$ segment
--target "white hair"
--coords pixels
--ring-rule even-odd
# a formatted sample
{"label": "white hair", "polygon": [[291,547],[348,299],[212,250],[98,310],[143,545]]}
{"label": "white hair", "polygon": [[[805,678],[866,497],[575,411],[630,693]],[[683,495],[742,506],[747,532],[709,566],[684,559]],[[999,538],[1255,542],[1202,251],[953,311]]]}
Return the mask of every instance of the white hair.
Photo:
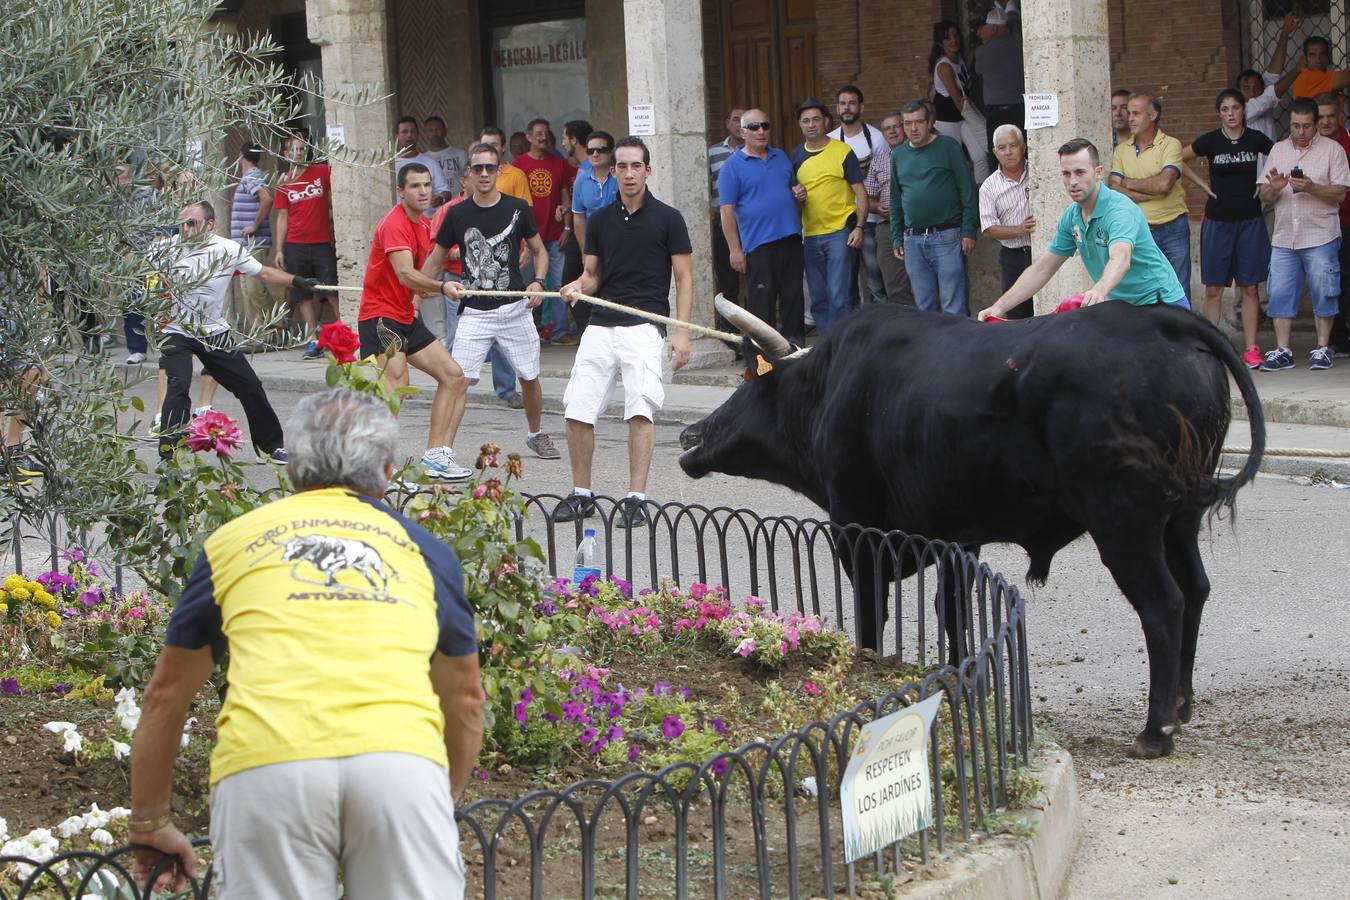
{"label": "white hair", "polygon": [[1023,133],[1016,125],[1009,123],[1005,123],[998,126],[993,133],[992,144],[997,145],[1001,137],[1008,134],[1015,136],[1021,145],[1025,147],[1026,143]]}
{"label": "white hair", "polygon": [[387,484],[385,468],[395,457],[398,427],[386,404],[377,398],[345,388],[335,388],[305,397],[296,407],[288,433],[289,472],[295,488],[299,490],[345,485],[374,497],[383,496]]}

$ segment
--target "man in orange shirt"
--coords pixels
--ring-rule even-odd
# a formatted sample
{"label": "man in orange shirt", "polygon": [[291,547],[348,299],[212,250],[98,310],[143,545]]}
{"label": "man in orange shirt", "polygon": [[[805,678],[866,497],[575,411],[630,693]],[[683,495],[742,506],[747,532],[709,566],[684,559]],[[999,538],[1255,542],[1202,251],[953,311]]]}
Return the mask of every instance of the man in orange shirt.
{"label": "man in orange shirt", "polygon": [[1292,94],[1294,98],[1315,98],[1321,94],[1339,91],[1350,85],[1350,70],[1342,71],[1330,71],[1331,57],[1331,45],[1326,37],[1315,35],[1306,39],[1303,46],[1304,56],[1304,67],[1293,83]]}
{"label": "man in orange shirt", "polygon": [[494,126],[485,126],[481,132],[479,143],[494,146],[502,156],[497,181],[497,188],[500,193],[532,203],[526,176],[520,168],[505,160],[505,136],[502,130]]}

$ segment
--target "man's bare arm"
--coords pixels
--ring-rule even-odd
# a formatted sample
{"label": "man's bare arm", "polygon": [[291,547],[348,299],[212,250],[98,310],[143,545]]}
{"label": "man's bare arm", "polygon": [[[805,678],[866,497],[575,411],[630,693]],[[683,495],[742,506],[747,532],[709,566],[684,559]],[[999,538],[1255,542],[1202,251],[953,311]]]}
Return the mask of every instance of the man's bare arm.
{"label": "man's bare arm", "polygon": [[481,748],[483,732],[483,712],[485,696],[481,680],[477,653],[451,657],[436,651],[431,660],[430,675],[433,687],[438,697],[445,722],[444,738],[449,761],[452,796],[458,804],[466,789]]}
{"label": "man's bare arm", "polygon": [[982,320],[990,315],[1002,317],[1011,309],[1034,296],[1066,262],[1069,257],[1060,256],[1054,253],[1046,252],[1032,262],[1012,286],[987,309],[980,312],[979,317]]}
{"label": "man's bare arm", "polygon": [[1121,178],[1121,184],[1131,191],[1153,197],[1165,196],[1172,189],[1180,175],[1179,170],[1169,166],[1158,173],[1147,178]]}

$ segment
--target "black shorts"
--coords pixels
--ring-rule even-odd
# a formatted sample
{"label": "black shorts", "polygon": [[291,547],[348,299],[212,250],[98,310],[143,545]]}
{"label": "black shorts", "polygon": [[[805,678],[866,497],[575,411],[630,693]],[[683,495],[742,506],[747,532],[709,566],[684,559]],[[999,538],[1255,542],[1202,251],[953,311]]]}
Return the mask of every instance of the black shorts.
{"label": "black shorts", "polygon": [[418,315],[411,324],[405,324],[393,319],[382,317],[360,320],[357,325],[360,344],[360,354],[362,358],[384,354],[389,347],[408,355],[415,354],[437,340]]}
{"label": "black shorts", "polygon": [[[331,285],[337,282],[337,272],[335,248],[332,243],[297,243],[287,242],[284,247],[285,270],[290,274],[317,280],[320,284]],[[287,294],[290,303],[296,303],[316,295],[321,298],[334,296],[333,292],[307,292],[293,287],[288,289]]]}

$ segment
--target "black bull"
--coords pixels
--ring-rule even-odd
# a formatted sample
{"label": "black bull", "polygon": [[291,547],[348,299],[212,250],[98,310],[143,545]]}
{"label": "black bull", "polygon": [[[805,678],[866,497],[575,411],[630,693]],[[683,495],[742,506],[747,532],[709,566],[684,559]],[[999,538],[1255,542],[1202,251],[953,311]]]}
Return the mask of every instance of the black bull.
{"label": "black bull", "polygon": [[[939,538],[977,552],[984,543],[1017,543],[1029,554],[1028,581],[1043,584],[1055,553],[1085,532],[1141,620],[1150,659],[1149,715],[1133,751],[1148,758],[1172,752],[1172,732],[1191,717],[1193,665],[1201,614],[1210,589],[1198,546],[1199,529],[1208,510],[1233,504],[1237,489],[1254,478],[1264,447],[1264,420],[1251,376],[1223,334],[1192,313],[1169,307],[1138,308],[1110,301],[1074,312],[1003,324],[985,324],[893,306],[867,307],[833,326],[816,347],[799,358],[769,359],[774,368],[743,385],[718,409],[682,433],[681,467],[694,478],[717,472],[766,480],[795,489],[828,511],[831,520]],[[1251,454],[1236,477],[1216,477],[1222,443],[1231,420],[1229,373],[1237,382],[1251,422]],[[851,574],[858,597],[868,598],[894,574],[865,553]],[[861,602],[857,611],[861,644],[880,649],[881,629],[873,603]],[[913,574],[910,559],[900,577]]]}

